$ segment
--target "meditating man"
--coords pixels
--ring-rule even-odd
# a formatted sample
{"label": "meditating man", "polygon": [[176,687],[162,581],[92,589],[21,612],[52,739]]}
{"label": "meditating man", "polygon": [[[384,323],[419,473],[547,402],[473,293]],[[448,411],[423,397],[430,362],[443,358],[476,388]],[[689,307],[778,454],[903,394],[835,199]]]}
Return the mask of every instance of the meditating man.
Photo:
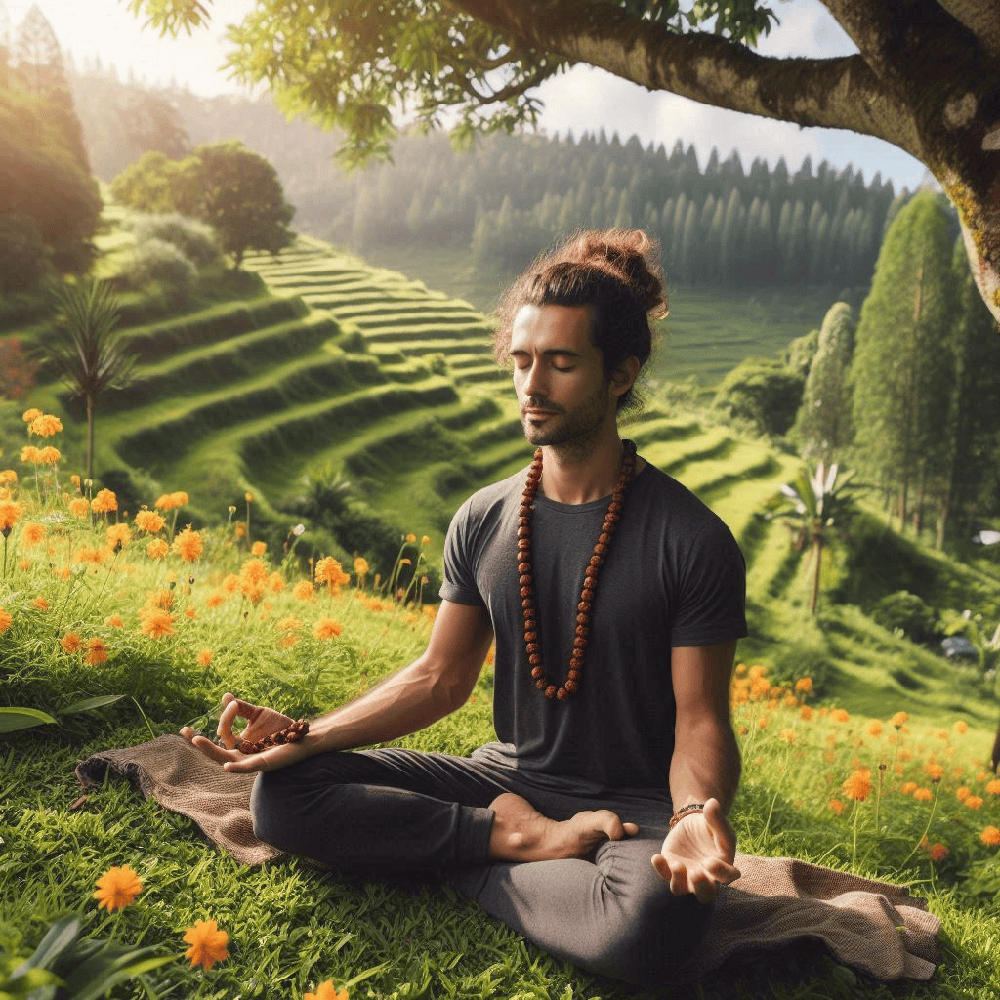
{"label": "meditating man", "polygon": [[[736,879],[734,831],[726,818],[739,778],[739,756],[729,718],[729,685],[737,639],[745,635],[743,558],[727,527],[681,484],[648,464],[618,435],[617,416],[634,404],[634,385],[652,349],[649,318],[666,312],[654,247],[642,232],[614,230],[580,232],[526,271],[505,296],[495,345],[498,361],[511,362],[524,435],[537,448],[531,468],[477,492],[457,511],[445,541],[441,603],[427,649],[418,659],[358,699],[312,722],[306,738],[248,755],[240,752],[231,726],[237,715],[249,720],[242,738],[254,741],[291,723],[289,717],[227,695],[219,728],[225,747],[185,729],[184,736],[231,771],[258,771],[250,804],[259,839],[345,870],[380,873],[424,871],[438,876],[555,956],[593,972],[641,984],[666,982],[680,974],[706,932],[718,889]],[[465,758],[393,748],[367,749],[425,728],[466,703],[495,640],[493,720],[498,738]]]}

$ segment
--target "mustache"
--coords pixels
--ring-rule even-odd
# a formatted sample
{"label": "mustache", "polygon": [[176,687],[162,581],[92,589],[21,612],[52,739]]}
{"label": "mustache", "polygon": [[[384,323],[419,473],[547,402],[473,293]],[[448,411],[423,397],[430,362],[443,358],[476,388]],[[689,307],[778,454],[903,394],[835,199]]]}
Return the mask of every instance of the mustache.
{"label": "mustache", "polygon": [[529,409],[540,409],[560,413],[564,412],[563,408],[543,397],[537,396],[529,396],[524,399],[521,407],[522,411]]}

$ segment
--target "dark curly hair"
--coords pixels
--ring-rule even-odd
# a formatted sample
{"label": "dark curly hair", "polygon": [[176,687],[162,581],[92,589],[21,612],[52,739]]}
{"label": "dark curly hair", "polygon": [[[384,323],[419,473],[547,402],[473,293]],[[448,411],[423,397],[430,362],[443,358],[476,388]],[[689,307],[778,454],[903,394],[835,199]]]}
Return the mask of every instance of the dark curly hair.
{"label": "dark curly hair", "polygon": [[[638,357],[641,371],[652,351],[651,318],[661,318],[667,314],[667,300],[659,261],[660,245],[643,231],[634,229],[578,230],[540,257],[508,288],[499,305],[499,326],[494,336],[494,358],[502,364],[508,361],[514,318],[524,305],[588,306],[592,308],[592,340],[603,356],[605,374],[610,375],[628,356]],[[634,386],[617,401],[618,410],[636,410],[643,404]]]}

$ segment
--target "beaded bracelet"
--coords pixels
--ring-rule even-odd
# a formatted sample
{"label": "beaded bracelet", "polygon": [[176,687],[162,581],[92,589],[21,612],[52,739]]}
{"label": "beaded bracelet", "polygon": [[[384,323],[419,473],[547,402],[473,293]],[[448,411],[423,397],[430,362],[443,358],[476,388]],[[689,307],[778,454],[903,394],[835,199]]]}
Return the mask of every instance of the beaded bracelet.
{"label": "beaded bracelet", "polygon": [[301,719],[280,730],[268,735],[257,741],[245,740],[238,741],[235,748],[241,753],[248,755],[258,753],[275,746],[297,742],[307,735],[309,728],[309,724],[305,719]]}
{"label": "beaded bracelet", "polygon": [[669,822],[669,829],[672,829],[686,816],[693,813],[703,813],[705,808],[705,803],[691,803],[674,813]]}

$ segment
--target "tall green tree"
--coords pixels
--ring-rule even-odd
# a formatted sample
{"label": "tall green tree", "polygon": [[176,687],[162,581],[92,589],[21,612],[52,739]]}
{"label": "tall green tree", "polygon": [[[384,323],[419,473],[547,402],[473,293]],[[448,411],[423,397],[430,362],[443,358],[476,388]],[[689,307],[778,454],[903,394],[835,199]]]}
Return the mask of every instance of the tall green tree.
{"label": "tall green tree", "polygon": [[812,359],[796,424],[796,431],[807,457],[816,456],[829,466],[836,456],[842,455],[852,439],[852,391],[850,376],[854,347],[854,318],[850,305],[838,301],[827,311],[820,329],[815,353]]}
{"label": "tall green tree", "polygon": [[948,345],[954,312],[952,247],[945,210],[936,194],[924,189],[899,213],[883,244],[868,297],[862,305],[856,337],[853,416],[859,462],[894,496],[901,530],[905,529],[913,485],[919,490],[916,512],[918,529],[926,485],[939,475],[947,454],[940,427],[952,393],[953,369]]}
{"label": "tall green tree", "polygon": [[119,306],[108,284],[85,280],[62,285],[57,294],[57,312],[56,335],[45,344],[45,352],[73,394],[84,399],[87,423],[87,443],[86,462],[87,478],[94,479],[94,419],[97,400],[107,389],[124,386],[130,379],[137,357],[126,352],[118,330]]}
{"label": "tall green tree", "polygon": [[[498,131],[537,121],[540,107],[535,88],[570,64],[588,63],[652,90],[664,90],[703,103],[809,126],[843,128],[884,139],[924,161],[957,207],[980,294],[1000,323],[1000,215],[995,209],[1000,183],[998,100],[1000,89],[1000,9],[995,0],[825,0],[825,6],[856,47],[854,54],[835,58],[773,58],[752,50],[778,18],[773,0],[727,0],[690,4],[643,0],[410,0],[374,5],[368,0],[322,0],[290,7],[286,0],[260,0],[229,36],[235,48],[229,64],[245,82],[266,82],[285,110],[346,131],[348,160],[387,152],[402,108],[420,124],[437,125],[447,115],[457,117],[456,141],[465,143],[476,130]],[[194,0],[129,0],[130,8],[163,30],[189,29],[208,20],[208,4]]]}

